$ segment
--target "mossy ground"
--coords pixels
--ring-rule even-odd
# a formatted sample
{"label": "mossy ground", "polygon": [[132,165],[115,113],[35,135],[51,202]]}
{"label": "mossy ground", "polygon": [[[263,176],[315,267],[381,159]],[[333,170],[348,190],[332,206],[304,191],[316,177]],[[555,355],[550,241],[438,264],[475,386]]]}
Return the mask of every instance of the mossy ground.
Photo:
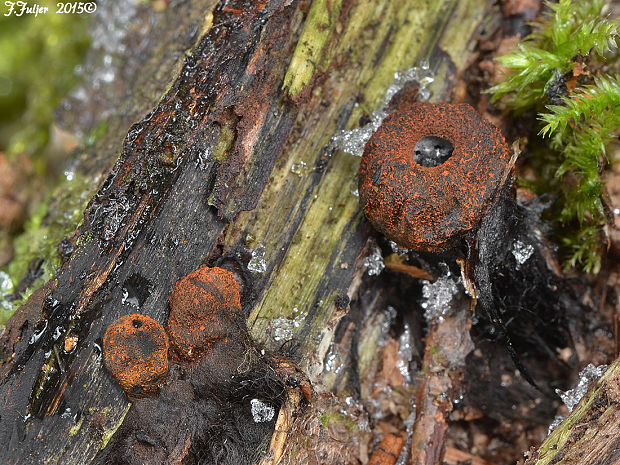
{"label": "mossy ground", "polygon": [[556,239],[563,248],[566,268],[580,268],[589,273],[598,273],[608,240],[608,218],[604,184],[600,174],[612,163],[609,148],[616,139],[620,122],[620,84],[617,42],[620,32],[620,21],[609,19],[605,0],[561,0],[556,3],[546,2],[547,11],[541,20],[533,25],[533,33],[518,44],[513,52],[497,58],[498,63],[506,69],[505,78],[489,89],[494,101],[501,101],[507,109],[517,114],[532,110],[538,113],[539,123],[530,136],[529,153],[537,176],[523,183],[540,194],[547,193],[554,199],[554,205],[549,214],[558,231]]}
{"label": "mossy ground", "polygon": [[13,238],[14,259],[0,270],[8,274],[15,288],[24,276],[31,261],[38,257],[43,259],[43,274],[10,306],[5,301],[0,309],[0,325],[4,324],[14,309],[54,272],[60,263],[57,248],[58,242],[73,230],[80,220],[87,198],[85,194],[88,183],[77,177],[70,181],[60,173],[63,163],[58,163],[57,150],[53,147],[51,136],[55,113],[62,100],[79,79],[76,68],[82,61],[90,42],[88,33],[89,15],[56,14],[56,2],[45,0],[38,5],[49,8],[46,14],[11,16],[0,15],[0,151],[6,153],[12,162],[17,162],[17,155],[26,154],[34,167],[35,174],[27,188],[32,190],[29,218]]}

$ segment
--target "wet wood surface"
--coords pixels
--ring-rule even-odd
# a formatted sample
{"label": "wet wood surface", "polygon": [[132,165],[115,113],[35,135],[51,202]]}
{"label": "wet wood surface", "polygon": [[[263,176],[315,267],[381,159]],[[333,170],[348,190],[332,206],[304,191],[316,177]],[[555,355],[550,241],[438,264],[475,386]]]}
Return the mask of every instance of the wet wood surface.
{"label": "wet wood surface", "polygon": [[[132,405],[102,366],[101,339],[107,326],[122,315],[139,312],[166,323],[170,290],[176,281],[202,264],[227,266],[237,271],[243,283],[242,303],[251,335],[268,351],[283,354],[299,365],[318,391],[337,390],[344,381],[332,373],[324,373],[324,361],[340,319],[346,314],[359,286],[370,228],[364,221],[355,194],[358,159],[328,144],[337,130],[358,127],[369,113],[378,108],[395,72],[429,59],[434,72],[433,100],[446,100],[475,46],[476,31],[487,13],[489,2],[444,0],[434,2],[350,1],[333,2],[284,0],[252,2],[239,0],[221,2],[205,13],[205,28],[196,46],[188,53],[175,81],[154,109],[129,129],[117,160],[89,203],[83,221],[73,237],[77,249],[52,280],[32,296],[9,324],[1,342],[11,357],[2,365],[0,442],[6,446],[0,454],[2,463],[88,464],[113,436]],[[277,336],[279,318],[295,322],[284,338]],[[68,338],[77,343],[66,352]],[[326,19],[316,18],[324,10]]]}

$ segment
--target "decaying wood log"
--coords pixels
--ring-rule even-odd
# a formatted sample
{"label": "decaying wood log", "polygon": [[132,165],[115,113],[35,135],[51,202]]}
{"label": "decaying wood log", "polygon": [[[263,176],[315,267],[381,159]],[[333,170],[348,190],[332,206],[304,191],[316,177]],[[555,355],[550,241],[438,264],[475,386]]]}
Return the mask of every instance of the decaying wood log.
{"label": "decaying wood log", "polygon": [[[317,392],[340,391],[347,383],[346,375],[324,371],[324,360],[339,321],[346,314],[365,270],[362,260],[369,231],[354,195],[358,158],[334,149],[328,142],[337,131],[359,126],[370,112],[378,108],[395,72],[429,59],[436,78],[430,88],[436,100],[446,100],[475,47],[475,34],[491,2],[444,0],[429,2],[379,0],[250,1],[234,0],[206,6],[204,28],[195,47],[188,53],[175,81],[151,112],[129,129],[116,163],[88,204],[83,221],[72,239],[77,249],[52,280],[34,294],[9,323],[1,341],[10,358],[2,366],[0,443],[7,445],[0,454],[2,463],[89,464],[110,442],[133,405],[101,365],[101,342],[105,329],[121,315],[140,312],[164,324],[168,314],[168,298],[174,283],[203,264],[229,267],[243,283],[242,303],[251,335],[269,353],[283,354],[299,365]],[[359,370],[370,370],[373,341],[370,336],[360,349]]]}
{"label": "decaying wood log", "polygon": [[411,453],[413,465],[439,464],[444,460],[449,415],[452,410],[456,391],[461,384],[459,378],[463,376],[463,369],[467,355],[472,351],[474,347],[469,335],[471,324],[469,299],[459,299],[458,303],[452,305],[455,314],[436,319],[431,325],[427,338],[422,371],[425,375],[419,384],[416,399],[417,410],[412,439]]}
{"label": "decaying wood log", "polygon": [[575,407],[571,414],[560,424],[553,431],[538,449],[532,449],[526,454],[525,465],[545,465],[552,464],[573,465],[616,464],[620,463],[620,438],[618,432],[618,426],[620,422],[620,360],[616,360],[598,380],[591,386],[589,391]]}

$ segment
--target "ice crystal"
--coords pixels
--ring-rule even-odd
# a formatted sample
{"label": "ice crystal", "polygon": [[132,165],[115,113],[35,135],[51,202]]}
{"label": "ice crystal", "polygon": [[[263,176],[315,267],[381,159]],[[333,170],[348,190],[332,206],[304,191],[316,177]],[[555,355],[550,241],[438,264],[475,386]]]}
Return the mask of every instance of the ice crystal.
{"label": "ice crystal", "polygon": [[370,115],[370,122],[362,127],[349,130],[343,130],[334,135],[330,143],[334,147],[355,156],[361,156],[366,143],[371,136],[379,127],[384,119],[387,115],[387,108],[392,98],[409,82],[416,81],[419,83],[420,87],[418,91],[418,100],[423,101],[428,100],[432,94],[427,88],[434,80],[434,75],[427,61],[423,61],[419,67],[413,67],[406,70],[394,73],[394,82],[388,87],[381,106]]}
{"label": "ice crystal", "polygon": [[266,261],[264,260],[265,252],[265,248],[261,243],[256,249],[252,251],[252,256],[248,264],[248,270],[252,272],[259,273],[263,273],[266,271],[267,267]]}
{"label": "ice crystal", "polygon": [[385,267],[385,263],[382,254],[381,250],[374,242],[371,247],[370,253],[371,254],[364,259],[363,264],[366,269],[369,276],[374,276],[378,275],[382,272]]}
{"label": "ice crystal", "polygon": [[450,311],[450,304],[454,295],[458,294],[457,282],[453,280],[449,272],[447,275],[439,278],[434,282],[424,281],[422,290],[423,300],[421,306],[424,310],[424,317],[429,321],[442,317]]}
{"label": "ice crystal", "polygon": [[534,252],[534,248],[532,245],[523,243],[519,240],[515,240],[512,249],[512,253],[517,263],[517,268],[524,263],[531,257]]}
{"label": "ice crystal", "polygon": [[271,421],[275,415],[275,408],[265,403],[258,399],[255,398],[250,400],[251,408],[251,412],[253,419],[255,423],[259,423]]}
{"label": "ice crystal", "polygon": [[555,391],[560,397],[571,413],[573,408],[579,403],[588,390],[589,384],[599,378],[607,370],[607,365],[601,365],[597,367],[590,363],[579,373],[579,378],[577,386],[575,388],[565,391],[558,389]]}

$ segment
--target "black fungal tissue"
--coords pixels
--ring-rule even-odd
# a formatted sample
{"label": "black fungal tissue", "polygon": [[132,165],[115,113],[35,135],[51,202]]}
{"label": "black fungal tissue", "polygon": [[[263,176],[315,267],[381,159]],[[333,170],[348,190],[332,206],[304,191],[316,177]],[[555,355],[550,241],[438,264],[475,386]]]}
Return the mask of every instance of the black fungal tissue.
{"label": "black fungal tissue", "polygon": [[512,182],[507,182],[489,213],[484,219],[468,252],[473,263],[473,276],[477,291],[479,321],[476,329],[478,333],[503,340],[513,361],[525,379],[535,387],[553,397],[554,393],[537,382],[522,361],[521,354],[544,354],[540,359],[551,360],[557,365],[564,365],[555,358],[558,349],[572,345],[568,322],[570,317],[580,313],[581,305],[566,281],[553,270],[551,245],[544,239],[551,233],[550,226],[541,220],[541,213],[548,206],[540,198],[523,196],[517,197]]}
{"label": "black fungal tissue", "polygon": [[278,413],[286,395],[286,389],[277,372],[254,348],[240,342],[232,351],[230,343],[214,344],[212,356],[224,362],[214,364],[211,358],[203,358],[192,364],[173,364],[168,377],[168,382],[159,389],[160,394],[132,400],[133,404],[121,426],[105,449],[99,453],[93,463],[99,465],[142,465],[146,463],[154,465],[176,463],[184,465],[249,465],[256,462],[266,451],[273,432]]}

